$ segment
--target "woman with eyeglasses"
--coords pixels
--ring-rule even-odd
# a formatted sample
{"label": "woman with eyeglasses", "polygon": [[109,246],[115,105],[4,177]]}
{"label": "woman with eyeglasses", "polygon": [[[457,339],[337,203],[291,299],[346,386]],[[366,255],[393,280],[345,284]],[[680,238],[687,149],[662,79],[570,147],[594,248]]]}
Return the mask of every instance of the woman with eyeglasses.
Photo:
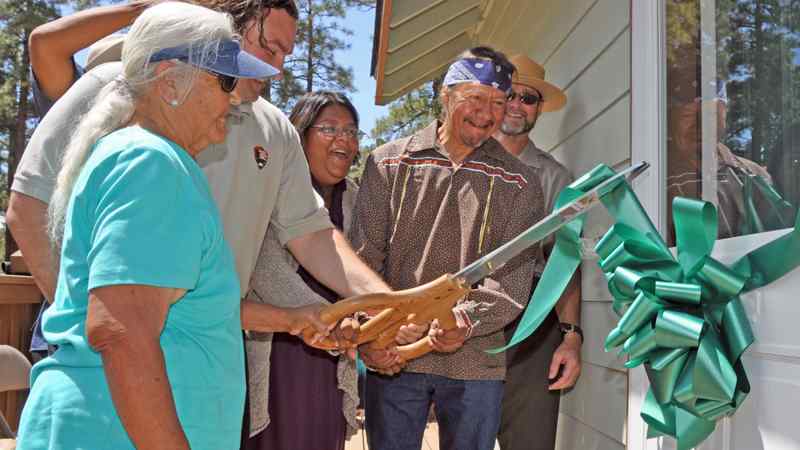
{"label": "woman with eyeglasses", "polygon": [[[267,78],[278,71],[239,48],[229,16],[185,3],[165,2],[147,9],[133,24],[122,51],[123,73],[102,90],[70,139],[49,212],[51,238],[61,251],[60,268],[54,304],[43,316],[44,337],[59,350],[33,366],[31,392],[23,411],[17,449],[233,449],[239,446],[245,393],[238,276],[206,178],[194,159],[210,143],[222,142],[226,135],[226,118],[231,102],[239,101],[234,89],[239,78]],[[286,311],[286,327],[297,331],[312,324],[301,315]]]}
{"label": "woman with eyeglasses", "polygon": [[[250,378],[249,390],[251,438],[245,447],[249,450],[330,450],[343,449],[347,437],[355,428],[355,412],[358,401],[355,364],[347,355],[336,355],[304,345],[301,339],[287,334],[257,335],[252,333],[246,343]],[[296,103],[289,117],[299,133],[309,166],[313,185],[324,201],[334,225],[341,230],[348,231],[357,189],[357,185],[346,177],[359,152],[359,120],[357,110],[343,94],[325,91],[307,93]],[[253,294],[261,301],[278,306],[296,306],[315,303],[333,303],[340,297],[320,283],[304,270],[280,244],[274,231],[268,229],[252,279]]]}

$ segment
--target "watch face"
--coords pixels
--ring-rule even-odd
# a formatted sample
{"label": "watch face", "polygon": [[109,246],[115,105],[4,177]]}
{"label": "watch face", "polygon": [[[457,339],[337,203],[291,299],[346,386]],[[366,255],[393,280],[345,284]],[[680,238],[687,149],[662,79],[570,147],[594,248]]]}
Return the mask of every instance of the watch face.
{"label": "watch face", "polygon": [[559,323],[559,327],[562,334],[566,334],[572,332],[573,332],[579,335],[583,342],[583,333],[581,329],[578,325],[571,324],[561,322],[563,323]]}

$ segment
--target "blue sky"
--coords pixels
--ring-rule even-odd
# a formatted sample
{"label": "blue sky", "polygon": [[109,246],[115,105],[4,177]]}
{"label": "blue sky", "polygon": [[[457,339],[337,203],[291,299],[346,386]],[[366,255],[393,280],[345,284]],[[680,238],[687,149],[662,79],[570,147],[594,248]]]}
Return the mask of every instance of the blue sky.
{"label": "blue sky", "polygon": [[351,48],[341,53],[342,61],[353,68],[354,76],[354,84],[359,90],[351,95],[351,99],[359,112],[361,121],[360,128],[367,133],[371,131],[377,119],[388,114],[388,107],[378,106],[374,103],[376,82],[370,75],[375,9],[365,12],[353,9],[347,13],[346,25],[354,31],[351,41]]}
{"label": "blue sky", "polygon": [[[350,95],[351,100],[357,108],[361,119],[360,128],[367,133],[371,131],[376,120],[388,113],[388,107],[376,106],[374,101],[376,82],[370,75],[370,69],[372,49],[375,10],[362,11],[352,8],[348,13],[344,24],[354,32],[350,39],[351,49],[339,52],[337,56],[340,62],[352,68],[354,73],[354,85],[358,90]],[[84,50],[75,55],[78,63],[84,65],[88,51]],[[63,13],[67,14],[71,11],[64,9]]]}

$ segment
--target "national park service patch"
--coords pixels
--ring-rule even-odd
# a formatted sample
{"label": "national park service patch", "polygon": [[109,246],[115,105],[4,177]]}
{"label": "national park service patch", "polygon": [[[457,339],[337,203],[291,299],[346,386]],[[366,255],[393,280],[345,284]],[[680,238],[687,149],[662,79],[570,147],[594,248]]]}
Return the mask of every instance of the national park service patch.
{"label": "national park service patch", "polygon": [[269,154],[266,149],[261,146],[255,146],[253,150],[254,156],[255,161],[259,170],[264,168],[267,163],[269,159]]}

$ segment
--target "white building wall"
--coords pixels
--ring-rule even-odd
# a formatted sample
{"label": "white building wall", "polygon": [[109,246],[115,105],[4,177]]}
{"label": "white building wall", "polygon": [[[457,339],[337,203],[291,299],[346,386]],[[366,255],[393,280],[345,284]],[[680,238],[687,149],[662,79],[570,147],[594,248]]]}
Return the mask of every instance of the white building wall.
{"label": "white building wall", "polygon": [[[547,0],[513,1],[494,0],[491,11],[478,35],[478,42],[492,45],[509,53],[526,53],[546,67],[548,80],[565,89],[568,99],[566,107],[560,111],[542,115],[532,137],[538,146],[550,152],[577,176],[602,163],[617,168],[630,164],[630,119],[631,67],[630,0]],[[582,324],[587,338],[582,350],[583,373],[576,387],[562,396],[557,444],[558,450],[616,450],[625,448],[628,387],[628,375],[621,358],[603,351],[603,341],[616,320],[603,276],[590,254],[582,266]],[[584,235],[591,248],[610,224],[610,219],[604,210],[591,212]]]}

